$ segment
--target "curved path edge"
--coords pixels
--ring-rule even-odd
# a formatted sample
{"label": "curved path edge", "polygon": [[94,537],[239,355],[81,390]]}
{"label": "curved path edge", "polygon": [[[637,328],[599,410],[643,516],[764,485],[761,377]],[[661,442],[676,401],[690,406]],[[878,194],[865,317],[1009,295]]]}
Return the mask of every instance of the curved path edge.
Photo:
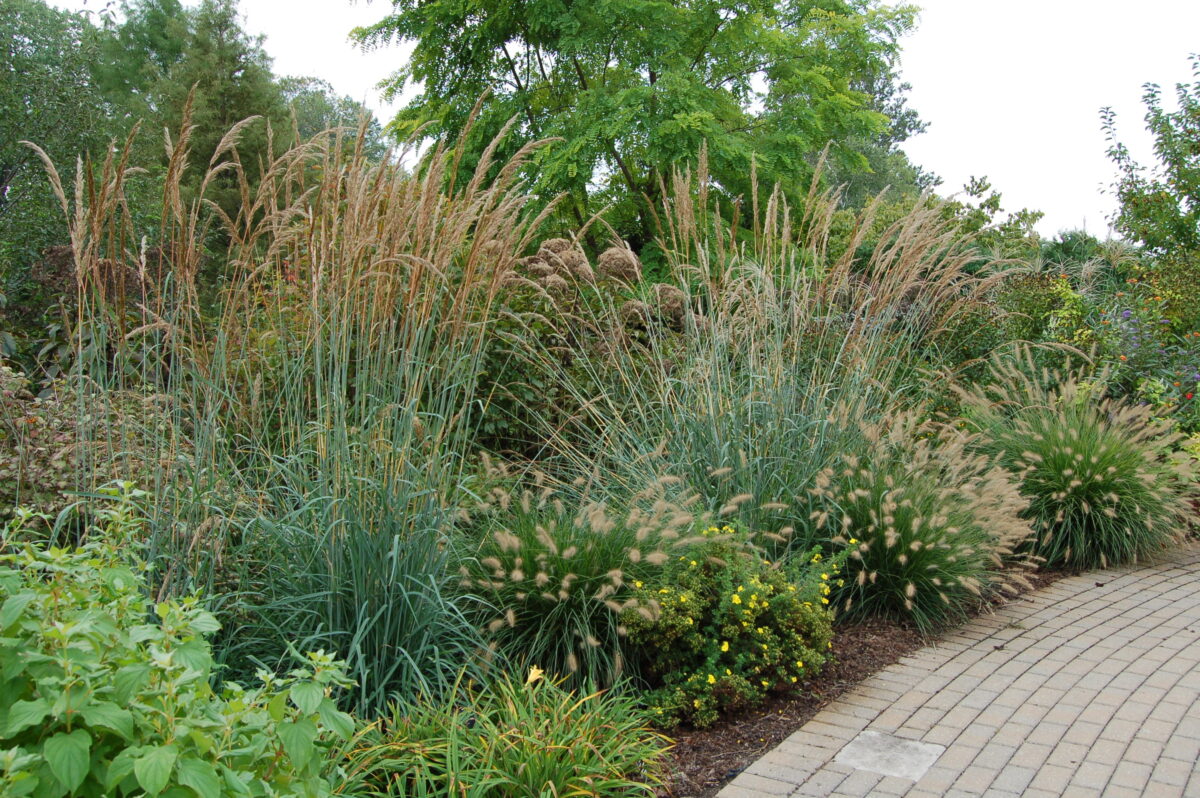
{"label": "curved path edge", "polygon": [[719,793],[719,798],[762,796],[908,796],[915,798],[982,796],[1044,798],[1051,796],[1200,796],[1200,546],[1192,545],[1161,561],[1065,578],[974,620],[868,678],[825,708],[785,741],[740,774]]}

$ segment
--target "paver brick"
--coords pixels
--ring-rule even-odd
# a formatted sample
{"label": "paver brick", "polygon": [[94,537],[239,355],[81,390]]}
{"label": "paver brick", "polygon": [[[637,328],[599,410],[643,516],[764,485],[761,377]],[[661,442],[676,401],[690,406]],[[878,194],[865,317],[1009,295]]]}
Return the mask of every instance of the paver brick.
{"label": "paver brick", "polygon": [[[1200,546],[1178,551],[1176,561],[1068,578],[976,620],[879,673],[833,703],[773,751],[746,770],[721,792],[721,798],[760,796],[910,796],[914,798],[969,796],[1044,798],[1055,796],[1200,795]],[[832,761],[845,745],[862,730],[900,730],[902,736],[946,749],[916,783]]]}

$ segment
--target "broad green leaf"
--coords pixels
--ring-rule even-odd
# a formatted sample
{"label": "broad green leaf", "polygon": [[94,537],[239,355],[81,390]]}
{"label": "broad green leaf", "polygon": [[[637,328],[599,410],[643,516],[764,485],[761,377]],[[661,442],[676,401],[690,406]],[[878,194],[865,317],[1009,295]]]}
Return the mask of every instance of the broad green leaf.
{"label": "broad green leaf", "polygon": [[108,771],[105,780],[105,788],[107,792],[112,793],[114,788],[133,773],[134,762],[137,756],[136,748],[126,748],[114,757],[108,767]]}
{"label": "broad green leaf", "polygon": [[201,674],[206,678],[213,665],[213,661],[208,644],[200,640],[192,640],[177,647],[174,651],[175,661]]}
{"label": "broad green leaf", "polygon": [[80,714],[89,726],[106,728],[115,732],[128,741],[132,740],[133,734],[133,716],[129,711],[110,702],[96,702],[85,706],[81,709]]}
{"label": "broad green leaf", "polygon": [[29,727],[40,723],[50,711],[50,704],[44,699],[39,698],[32,701],[16,701],[8,711],[8,721],[5,728],[5,736],[12,736]]}
{"label": "broad green leaf", "polygon": [[239,774],[224,765],[219,765],[219,768],[227,794],[238,796],[249,796],[251,793],[245,782],[239,776]]}
{"label": "broad green leaf", "polygon": [[355,722],[352,716],[337,709],[335,702],[327,698],[322,701],[318,711],[321,723],[342,739],[348,739],[355,733]]}
{"label": "broad green leaf", "polygon": [[36,598],[36,594],[32,592],[22,592],[8,597],[0,608],[0,632],[7,630],[20,616],[28,605]]}
{"label": "broad green leaf", "polygon": [[202,611],[196,613],[191,619],[190,627],[194,630],[203,634],[209,634],[217,632],[221,627],[219,622],[214,615],[206,611]]}
{"label": "broad green leaf", "polygon": [[119,669],[113,678],[114,691],[113,696],[117,704],[128,704],[134,695],[140,692],[149,679],[150,667],[144,663],[138,663],[125,666]]}
{"label": "broad green leaf", "polygon": [[286,713],[287,697],[287,693],[279,693],[268,703],[267,708],[269,714],[272,719],[278,722],[284,718]]}
{"label": "broad green leaf", "polygon": [[195,791],[200,798],[220,798],[221,792],[219,778],[213,766],[207,762],[193,757],[184,757],[178,762],[179,782]]}
{"label": "broad green leaf", "polygon": [[285,721],[278,723],[277,732],[285,752],[295,767],[299,770],[303,769],[311,759],[314,752],[314,742],[317,736],[317,728],[311,720],[303,719],[295,722]]}
{"label": "broad green leaf", "polygon": [[49,738],[44,743],[43,754],[52,773],[68,792],[76,790],[82,783],[90,768],[90,759],[91,737],[85,730],[77,729],[68,734],[61,733]]}
{"label": "broad green leaf", "polygon": [[313,682],[302,682],[294,685],[290,688],[290,696],[292,701],[304,715],[310,715],[317,711],[324,698],[324,691],[321,686]]}
{"label": "broad green leaf", "polygon": [[156,796],[164,789],[169,782],[178,753],[177,748],[172,745],[151,748],[134,763],[134,773],[140,786],[151,796]]}
{"label": "broad green leaf", "polygon": [[142,625],[130,629],[129,634],[130,642],[135,643],[144,642],[150,640],[161,640],[163,636],[162,628],[152,625]]}

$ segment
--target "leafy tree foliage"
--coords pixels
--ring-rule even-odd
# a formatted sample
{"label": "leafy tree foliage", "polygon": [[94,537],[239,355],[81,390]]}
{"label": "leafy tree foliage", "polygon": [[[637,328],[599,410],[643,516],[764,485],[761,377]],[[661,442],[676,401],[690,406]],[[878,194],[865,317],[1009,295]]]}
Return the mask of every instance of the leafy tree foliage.
{"label": "leafy tree foliage", "polygon": [[[653,236],[651,210],[672,167],[693,158],[707,141],[712,175],[731,195],[747,194],[754,169],[762,181],[798,188],[810,170],[810,160],[826,143],[870,139],[887,131],[890,123],[863,88],[880,74],[890,74],[897,38],[914,22],[912,7],[886,7],[874,0],[676,0],[598,0],[521,0],[484,4],[444,0],[394,0],[389,16],[355,34],[366,46],[378,46],[397,39],[416,42],[411,61],[389,83],[394,95],[408,82],[420,84],[420,92],[391,124],[398,134],[457,135],[467,126],[477,99],[487,93],[463,164],[465,169],[510,118],[518,119],[514,147],[525,139],[557,137],[562,141],[542,153],[535,165],[536,188],[546,196],[567,192],[575,223],[610,203],[618,226],[638,244]],[[834,159],[863,168],[866,159],[848,146],[835,144]]]}
{"label": "leafy tree foliage", "polygon": [[357,128],[365,118],[367,122],[365,145],[370,156],[377,159],[385,156],[387,148],[381,126],[368,107],[348,96],[338,96],[333,87],[325,80],[311,77],[285,77],[278,81],[285,101],[294,117],[295,130],[301,140],[308,139],[323,131],[335,127]]}
{"label": "leafy tree foliage", "polygon": [[889,120],[888,126],[881,132],[869,137],[854,137],[846,145],[865,159],[866,169],[859,163],[834,162],[828,166],[827,178],[830,183],[841,187],[843,206],[859,209],[885,189],[896,195],[914,197],[941,184],[941,179],[912,162],[899,146],[914,135],[924,132],[927,127],[914,109],[908,107],[906,93],[910,88],[909,84],[901,82],[896,74],[890,70],[860,87],[871,99],[873,108]]}
{"label": "leafy tree foliage", "polygon": [[1156,254],[1200,251],[1200,53],[1191,57],[1194,82],[1176,84],[1177,111],[1164,109],[1161,88],[1155,84],[1146,84],[1143,97],[1147,110],[1145,121],[1155,140],[1154,148],[1160,168],[1151,171],[1135,161],[1125,146],[1117,138],[1114,113],[1109,107],[1102,111],[1103,128],[1110,143],[1108,154],[1121,172],[1114,186],[1121,205],[1115,220],[1117,230]]}
{"label": "leafy tree foliage", "polygon": [[39,0],[0,0],[0,273],[4,263],[26,262],[55,239],[47,228],[48,216],[61,221],[37,157],[22,141],[36,142],[60,162],[69,164],[107,139],[105,105],[91,83],[88,64],[91,54],[86,35],[87,23],[81,16],[52,9]]}
{"label": "leafy tree foliage", "polygon": [[170,71],[183,57],[191,31],[191,20],[179,0],[123,0],[121,4],[121,22],[116,22],[112,15],[105,16],[105,28],[94,33],[97,43],[97,57],[92,66],[93,78],[97,87],[112,102],[135,116],[144,116],[153,112],[155,105],[154,94]]}

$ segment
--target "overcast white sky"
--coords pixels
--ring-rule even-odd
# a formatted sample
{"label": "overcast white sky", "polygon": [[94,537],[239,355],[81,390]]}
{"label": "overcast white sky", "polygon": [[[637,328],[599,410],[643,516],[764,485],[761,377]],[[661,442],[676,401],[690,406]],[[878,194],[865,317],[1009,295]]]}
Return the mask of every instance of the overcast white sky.
{"label": "overcast white sky", "polygon": [[[1114,177],[1099,122],[1099,108],[1110,104],[1116,111],[1122,139],[1145,161],[1151,158],[1150,141],[1143,131],[1142,85],[1149,81],[1162,84],[1170,96],[1175,83],[1190,80],[1188,54],[1200,51],[1200,0],[916,0],[923,10],[917,30],[904,41],[903,74],[912,85],[911,104],[931,126],[927,132],[907,144],[912,159],[944,178],[943,192],[956,191],[972,176],[988,176],[1003,196],[1005,210],[1031,207],[1047,213],[1039,229],[1045,235],[1080,226],[1103,237],[1115,202],[1103,193]],[[248,30],[267,35],[266,46],[278,75],[313,75],[327,80],[340,92],[363,100],[386,120],[391,110],[383,105],[375,84],[403,63],[405,52],[397,46],[364,55],[347,40],[349,29],[380,19],[391,5],[384,0],[240,0]],[[98,9],[105,0],[54,0],[61,7]]]}

